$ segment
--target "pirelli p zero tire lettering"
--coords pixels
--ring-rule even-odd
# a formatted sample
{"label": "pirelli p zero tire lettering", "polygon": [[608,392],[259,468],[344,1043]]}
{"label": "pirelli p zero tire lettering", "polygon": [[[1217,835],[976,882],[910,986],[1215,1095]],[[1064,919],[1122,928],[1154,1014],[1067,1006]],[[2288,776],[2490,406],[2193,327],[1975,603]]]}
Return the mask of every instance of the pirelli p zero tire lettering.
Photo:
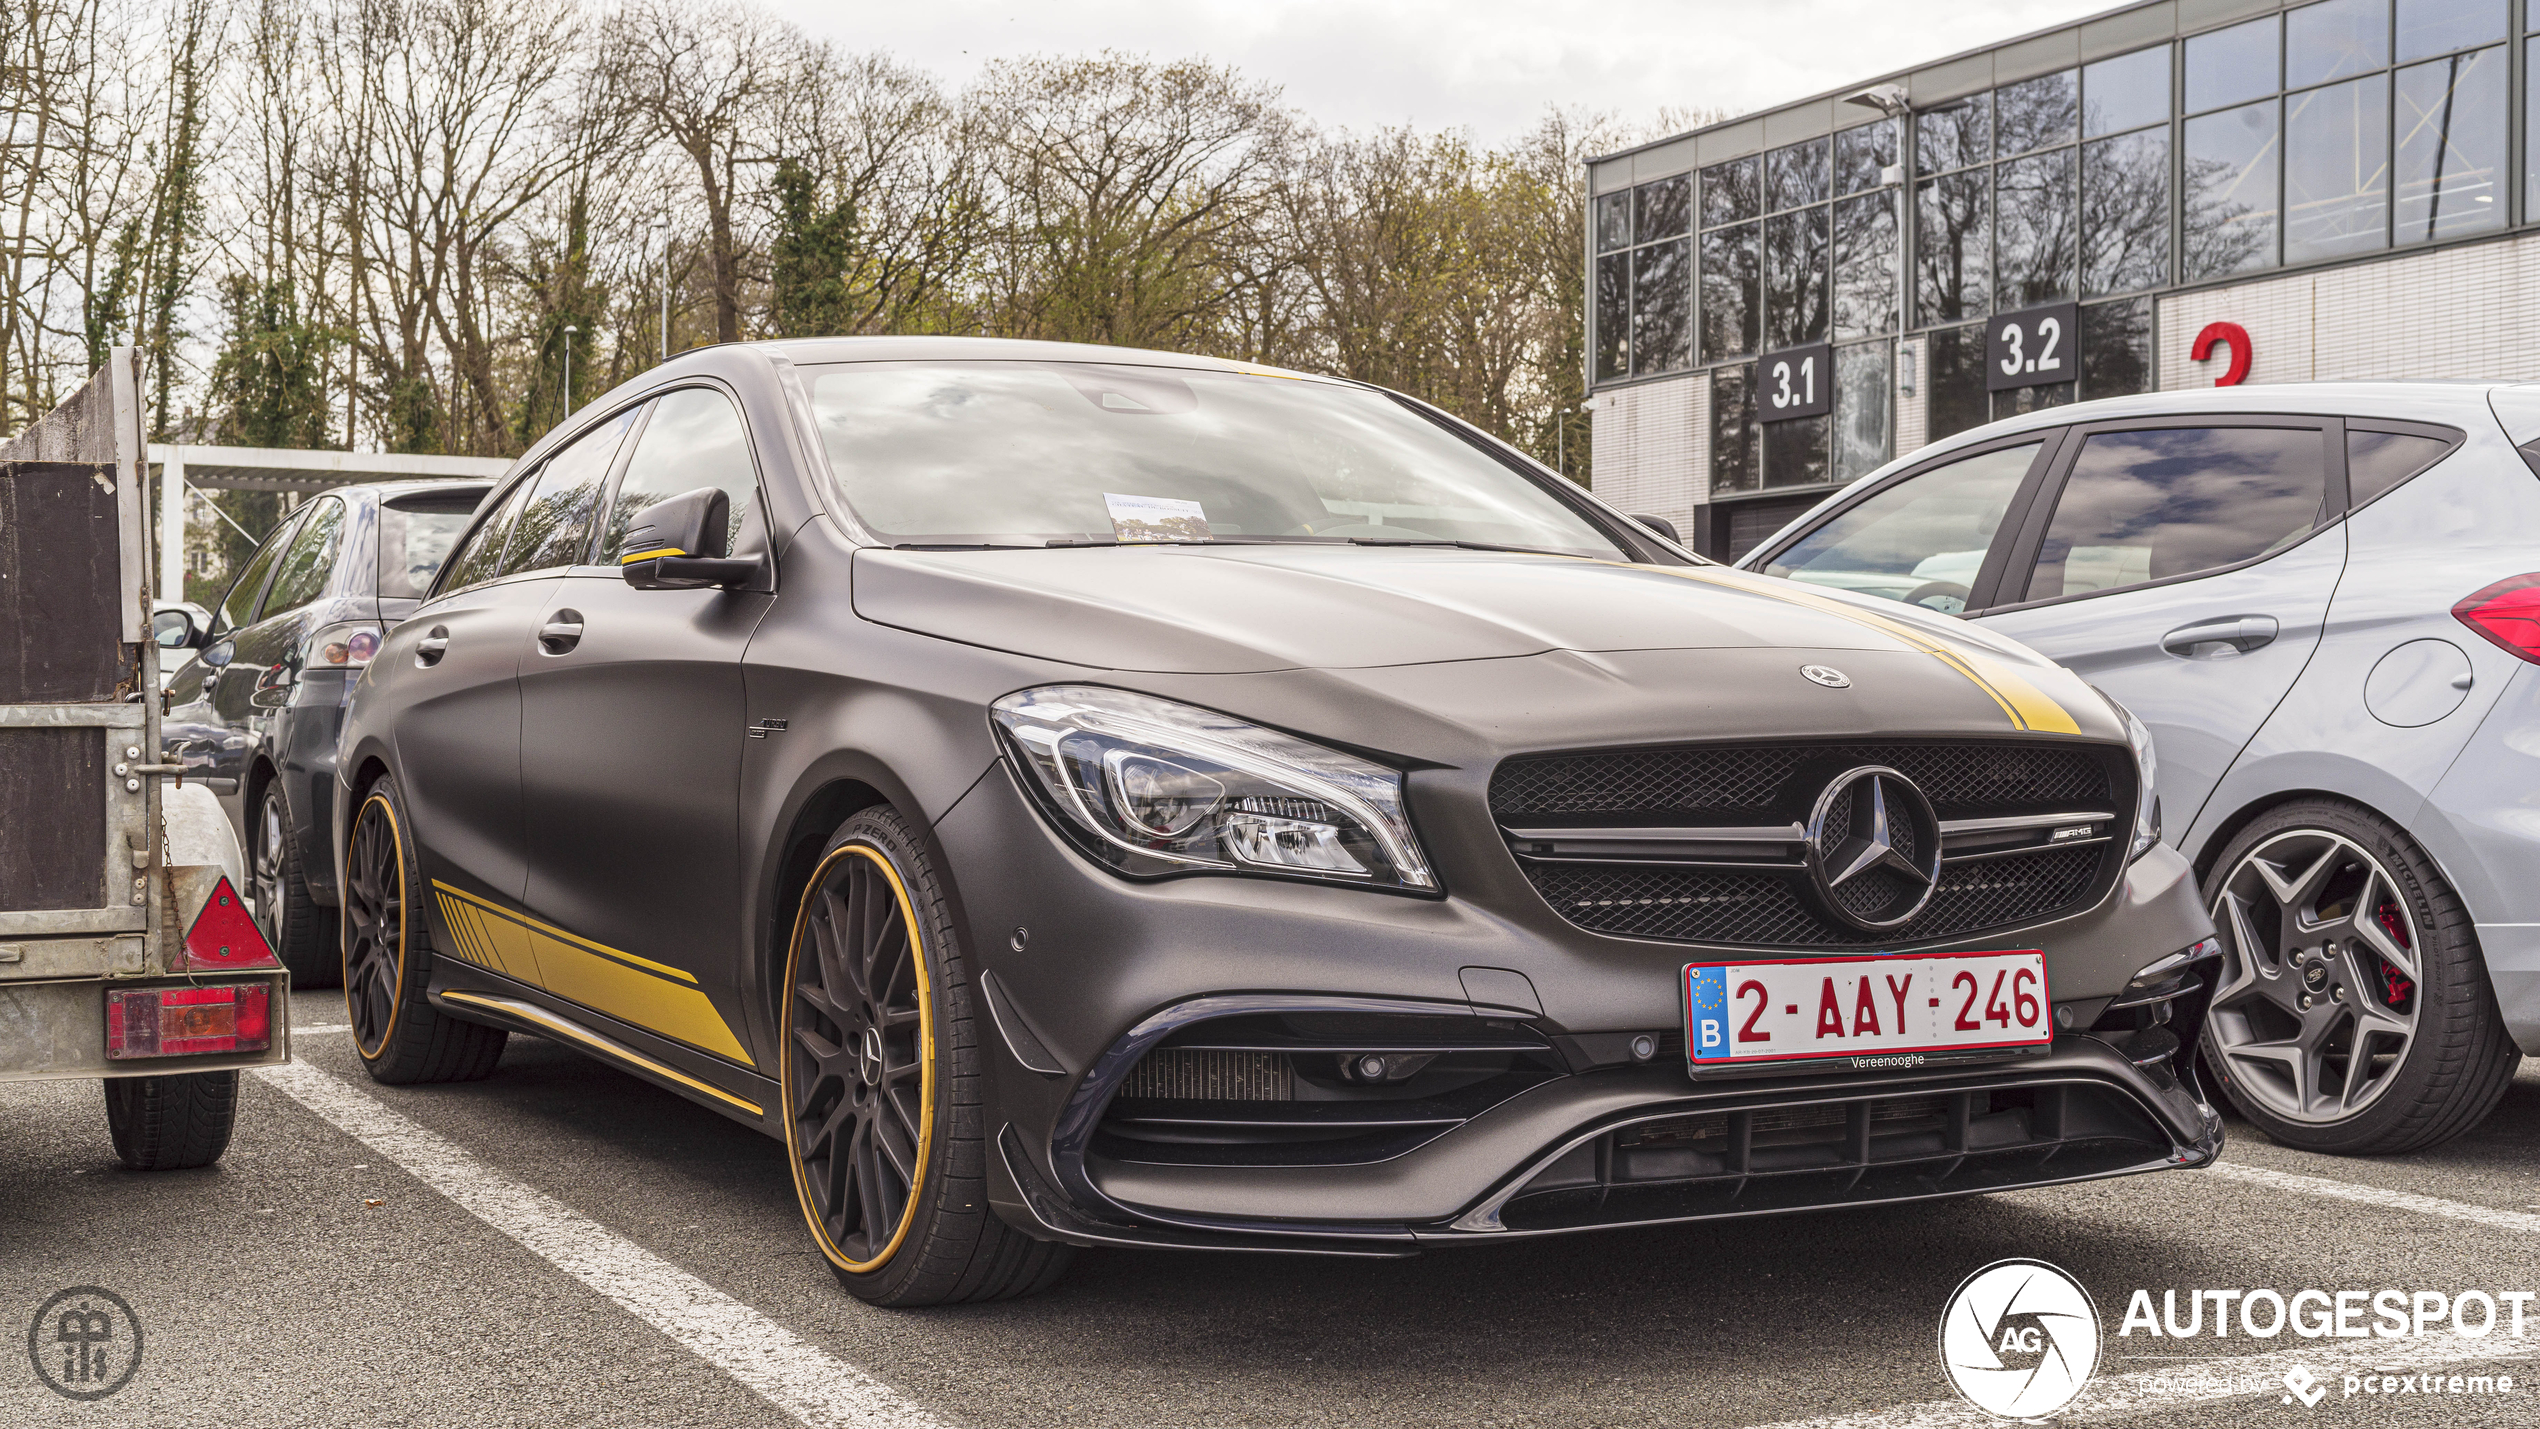
{"label": "pirelli p zero tire lettering", "polygon": [[2500,1101],[2521,1058],[2503,1022],[2469,914],[2432,861],[2396,827],[2365,809],[2339,801],[2307,800],[2269,810],[2230,840],[2203,885],[2225,952],[2203,1039],[2203,1059],[2235,1107],[2269,1137],[2285,1145],[2328,1154],[2372,1155],[2419,1151],[2475,1127]]}
{"label": "pirelli p zero tire lettering", "polygon": [[786,951],[780,1017],[780,1073],[788,1158],[803,1214],[819,1249],[847,1290],[878,1305],[909,1306],[998,1299],[1043,1289],[1065,1271],[1069,1248],[1031,1239],[1000,1221],[986,1204],[987,1137],[980,1104],[983,1078],[969,973],[929,856],[906,822],[889,809],[869,809],[854,815],[827,845],[803,895]]}
{"label": "pirelli p zero tire lettering", "polygon": [[494,1071],[508,1036],[503,1029],[465,1021],[441,1011],[428,1000],[431,958],[417,853],[394,778],[383,776],[366,790],[358,803],[344,858],[342,975],[354,1043],[372,1079],[384,1084],[479,1080]]}
{"label": "pirelli p zero tire lettering", "polygon": [[342,965],[333,926],[335,911],[317,905],[308,891],[297,838],[279,779],[268,781],[251,826],[250,852],[256,923],[290,974],[294,989],[331,987],[339,983]]}
{"label": "pirelli p zero tire lettering", "polygon": [[117,1155],[132,1171],[158,1171],[201,1168],[219,1160],[230,1142],[235,1120],[239,1072],[225,1071],[105,1079],[104,1090],[110,1132]]}

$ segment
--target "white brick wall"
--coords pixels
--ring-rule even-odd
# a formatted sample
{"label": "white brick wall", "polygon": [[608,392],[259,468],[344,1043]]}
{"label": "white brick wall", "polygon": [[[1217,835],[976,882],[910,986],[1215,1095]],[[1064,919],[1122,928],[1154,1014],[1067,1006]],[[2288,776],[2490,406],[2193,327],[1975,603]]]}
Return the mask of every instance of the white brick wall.
{"label": "white brick wall", "polygon": [[2540,298],[2540,234],[2507,240],[2439,249],[2313,273],[2263,279],[2163,299],[2159,325],[2158,381],[2164,390],[2208,386],[2227,368],[2227,357],[2219,346],[2204,364],[2188,359],[2196,336],[2211,321],[2236,322],[2249,333],[2255,354],[2247,383],[2360,378],[2466,378],[2540,375],[2540,324],[2534,324],[2533,303]]}
{"label": "white brick wall", "polygon": [[1708,500],[1708,383],[1697,375],[1617,389],[1592,398],[1592,487],[1600,498],[1630,514],[1651,514],[1669,519],[1690,540],[1694,510]]}

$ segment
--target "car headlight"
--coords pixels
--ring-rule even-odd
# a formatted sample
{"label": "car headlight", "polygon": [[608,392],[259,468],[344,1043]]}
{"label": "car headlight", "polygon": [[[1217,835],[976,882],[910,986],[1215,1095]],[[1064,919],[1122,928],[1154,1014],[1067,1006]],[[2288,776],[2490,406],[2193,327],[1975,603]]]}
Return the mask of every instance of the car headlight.
{"label": "car headlight", "polygon": [[1199,870],[1263,874],[1424,891],[1438,888],[1408,821],[1400,771],[1210,710],[1106,687],[1065,685],[1022,690],[994,702],[992,715],[1061,831],[1113,869],[1138,877]]}
{"label": "car headlight", "polygon": [[2103,690],[2098,690],[2124,727],[2138,771],[2138,801],[2128,858],[2129,863],[2148,852],[2161,839],[2161,810],[2156,788],[2157,760],[2153,737],[2149,729],[2124,706]]}

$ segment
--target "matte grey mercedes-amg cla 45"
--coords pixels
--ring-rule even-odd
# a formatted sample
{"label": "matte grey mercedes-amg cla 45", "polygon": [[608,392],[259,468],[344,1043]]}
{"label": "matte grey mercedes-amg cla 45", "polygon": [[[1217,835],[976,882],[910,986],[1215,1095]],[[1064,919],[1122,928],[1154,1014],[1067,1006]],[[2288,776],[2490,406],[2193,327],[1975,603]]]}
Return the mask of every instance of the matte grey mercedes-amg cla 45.
{"label": "matte grey mercedes-amg cla 45", "polygon": [[1912,1201],[2208,1163],[2221,1131],[2180,1056],[2200,1027],[2215,943],[2187,865],[2158,839],[2150,737],[2105,696],[2018,646],[1944,617],[1709,565],[1490,437],[1411,399],[1353,383],[1161,353],[978,340],[866,339],[717,347],[664,364],[558,427],[488,496],[422,605],[384,640],[351,697],[336,800],[350,1022],[372,1075],[396,1083],[486,1076],[511,1030],[554,1039],[783,1140],[810,1238],[853,1293],[891,1305],[992,1298],[1049,1284],[1077,1246],[1164,1246],[1383,1256],[1595,1228]]}

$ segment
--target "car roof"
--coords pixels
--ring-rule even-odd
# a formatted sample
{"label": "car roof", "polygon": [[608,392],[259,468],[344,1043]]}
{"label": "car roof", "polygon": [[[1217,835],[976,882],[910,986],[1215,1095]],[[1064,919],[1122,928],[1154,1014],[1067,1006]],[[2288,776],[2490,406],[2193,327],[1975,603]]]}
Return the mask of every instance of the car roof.
{"label": "car roof", "polygon": [[1052,361],[1195,369],[1296,378],[1325,382],[1342,381],[1329,376],[1216,357],[1146,349],[1039,340],[946,336],[864,336],[775,340],[742,345],[767,350],[800,365],[893,360]]}

